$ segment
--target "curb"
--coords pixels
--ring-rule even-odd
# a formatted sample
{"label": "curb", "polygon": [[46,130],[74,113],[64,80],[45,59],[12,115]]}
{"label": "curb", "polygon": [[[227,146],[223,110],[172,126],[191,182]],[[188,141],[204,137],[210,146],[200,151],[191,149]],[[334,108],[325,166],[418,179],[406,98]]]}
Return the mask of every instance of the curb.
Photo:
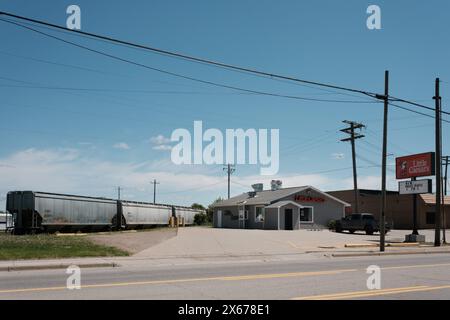
{"label": "curb", "polygon": [[410,251],[388,252],[378,252],[356,253],[346,253],[338,254],[340,253],[332,254],[330,255],[333,257],[357,257],[372,256],[376,256],[397,255],[404,255],[425,254],[450,254],[450,250],[441,250],[439,251]]}
{"label": "curb", "polygon": [[[393,243],[395,242],[391,243],[387,243],[386,246],[387,247],[419,247],[420,245],[421,244],[417,242],[409,243],[402,243],[404,242],[398,243]],[[374,247],[379,247],[379,244],[377,243],[368,243],[366,244],[345,244],[344,247],[347,248],[355,248]]]}
{"label": "curb", "polygon": [[99,263],[81,264],[77,264],[74,263],[70,264],[62,264],[54,265],[56,264],[48,265],[41,265],[19,266],[14,266],[0,267],[0,272],[2,271],[7,272],[16,271],[39,270],[63,269],[67,269],[70,266],[75,265],[81,268],[93,268],[110,267],[115,268],[113,267],[118,267],[120,266],[116,263]]}

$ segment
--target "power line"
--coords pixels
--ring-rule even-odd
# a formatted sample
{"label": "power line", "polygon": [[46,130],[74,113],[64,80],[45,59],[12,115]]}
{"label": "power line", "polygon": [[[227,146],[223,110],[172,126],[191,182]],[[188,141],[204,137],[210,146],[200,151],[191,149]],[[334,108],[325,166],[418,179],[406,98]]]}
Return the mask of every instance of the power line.
{"label": "power line", "polygon": [[148,69],[168,75],[213,86],[225,88],[257,95],[277,97],[298,100],[317,102],[340,103],[379,103],[379,101],[371,101],[363,100],[359,101],[351,100],[345,100],[325,99],[311,98],[299,96],[282,94],[272,92],[262,91],[244,88],[225,84],[193,77],[178,73],[173,72],[158,68],[152,67],[142,63],[137,62],[114,55],[95,49],[66,40],[29,27],[19,23],[3,19],[0,20],[37,33],[42,35],[88,51],[108,57],[112,59]]}
{"label": "power line", "polygon": [[[367,91],[349,88],[330,84],[313,81],[262,71],[240,66],[228,64],[216,61],[196,57],[176,52],[122,40],[110,37],[82,31],[69,29],[61,26],[46,22],[17,15],[1,11],[0,14],[17,19],[52,28],[64,31],[68,33],[85,36],[99,40],[101,40],[116,44],[124,45],[129,47],[141,49],[168,56],[182,59],[194,62],[223,68],[227,69],[261,76],[272,79],[278,79],[291,81],[299,83],[308,84],[320,87],[335,89],[350,92],[363,94],[380,100],[385,99],[410,104],[422,108],[433,110],[433,108],[411,101],[391,96],[385,97],[379,94]],[[9,20],[1,19],[3,21],[13,23],[15,23]],[[450,115],[450,112],[446,112],[441,110],[441,112]],[[20,26],[27,28],[26,26],[22,25]]]}
{"label": "power line", "polygon": [[[397,98],[390,96],[389,101],[401,102],[409,104],[425,109],[433,111],[435,111],[435,108],[430,107],[411,101],[406,100],[398,98]],[[441,109],[441,113],[444,114],[450,115],[450,112],[442,111]]]}
{"label": "power line", "polygon": [[206,185],[203,185],[199,187],[186,189],[182,190],[181,190],[166,192],[158,193],[164,195],[168,194],[172,194],[183,193],[188,192],[195,191],[207,188],[218,185],[223,183],[223,181],[220,181],[218,182]]}
{"label": "power line", "polygon": [[[397,104],[394,104],[390,102],[389,101],[389,105],[393,106],[397,108],[411,112],[418,114],[434,119],[436,117],[433,115],[425,114],[425,113],[414,110],[412,110],[408,108],[401,106]],[[450,121],[443,119],[441,120],[447,123],[450,123]],[[446,114],[450,114],[450,113],[446,113]],[[433,111],[435,110],[433,109],[432,109]],[[440,112],[443,113],[445,112]]]}
{"label": "power line", "polygon": [[[5,12],[0,11],[0,15],[8,16],[17,19],[30,22],[41,25],[66,31],[67,33],[78,34],[119,44],[150,51],[165,55],[205,64],[224,68],[258,75],[271,78],[275,78],[297,82],[323,87],[368,95],[368,96],[375,97],[376,93],[328,84],[281,75],[252,69],[248,68],[200,58],[187,55],[176,52],[170,51],[126,41],[79,30],[68,29],[64,27],[46,22],[21,16]],[[11,21],[2,19],[2,21],[11,22]]]}
{"label": "power line", "polygon": [[[261,71],[239,66],[232,65],[210,60],[195,57],[157,48],[147,46],[104,36],[77,30],[72,30],[53,24],[4,12],[0,12],[0,14],[14,18],[57,29],[74,34],[88,36],[88,37],[141,49],[147,50],[161,54],[201,63],[252,74],[267,77],[271,79],[278,79],[313,85],[316,86],[363,94],[379,100],[396,101],[406,103],[433,111],[433,108],[411,101],[390,96],[386,97],[382,95],[371,92],[339,86],[302,79]],[[272,93],[241,88],[199,79],[151,67],[112,55],[71,42],[45,33],[18,23],[5,19],[0,20],[21,27],[84,49],[116,59],[121,61],[130,63],[174,76],[211,85],[220,86],[234,90],[238,90],[254,94],[265,95],[295,99],[323,102],[348,103],[375,103],[375,101],[350,101],[336,100],[316,99]],[[450,114],[450,112],[441,111],[441,113]],[[404,108],[411,112],[412,110]]]}
{"label": "power line", "polygon": [[[196,57],[145,45],[130,42],[110,37],[82,31],[80,30],[74,30],[50,23],[1,11],[0,10],[0,15],[4,15],[13,18],[64,31],[73,34],[85,36],[92,38],[126,46],[145,50],[164,55],[204,64],[256,75],[272,79],[278,79],[291,81],[299,83],[308,84],[320,87],[335,89],[350,92],[363,94],[379,100],[395,101],[410,104],[422,108],[433,110],[433,108],[411,101],[391,96],[386,96],[367,91],[349,88],[330,84],[313,81],[262,71],[240,66],[228,64],[216,61]],[[14,22],[9,20],[1,19],[2,21],[15,24],[39,33],[42,33],[39,31]],[[441,110],[441,112],[450,115],[450,112],[446,112]]]}

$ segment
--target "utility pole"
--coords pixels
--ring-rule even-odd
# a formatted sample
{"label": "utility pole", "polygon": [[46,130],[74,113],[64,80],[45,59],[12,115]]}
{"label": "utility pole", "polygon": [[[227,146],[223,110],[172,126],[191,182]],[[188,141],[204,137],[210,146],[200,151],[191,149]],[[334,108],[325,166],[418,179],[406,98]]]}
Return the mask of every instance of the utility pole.
{"label": "utility pole", "polygon": [[153,195],[153,204],[156,204],[156,185],[159,184],[161,184],[155,179],[151,182],[153,185],[153,190],[154,188],[153,192],[154,190]]}
{"label": "utility pole", "polygon": [[443,234],[443,243],[446,244],[446,225],[447,227],[445,204],[445,196],[447,196],[447,176],[448,172],[449,156],[442,156],[443,164],[445,167],[444,171],[443,186],[443,198],[442,196],[443,202],[442,200],[443,206],[443,224],[442,228]]}
{"label": "utility pole", "polygon": [[349,138],[341,139],[342,142],[346,142],[351,141],[352,153],[353,173],[354,191],[355,213],[359,213],[359,192],[357,182],[357,174],[356,159],[355,144],[355,140],[362,138],[365,136],[355,132],[355,128],[360,130],[365,127],[363,124],[352,121],[346,120],[342,122],[351,126],[339,131],[349,134],[350,136]]}
{"label": "utility pole", "polygon": [[437,78],[435,84],[435,95],[433,98],[435,101],[435,140],[436,152],[435,156],[436,174],[436,190],[435,213],[435,237],[434,246],[437,247],[441,245],[441,236],[440,234],[442,221],[441,220],[441,191],[442,193],[441,187],[442,169],[441,162],[442,164],[441,149],[441,115],[440,104],[441,100],[440,93],[440,80],[441,79]]}
{"label": "utility pole", "polygon": [[228,200],[230,197],[230,181],[231,173],[232,175],[235,171],[235,166],[231,164],[226,164],[228,165],[223,168],[224,171],[227,171],[228,179]]}
{"label": "utility pole", "polygon": [[443,161],[443,165],[445,166],[444,173],[444,194],[447,195],[447,183],[448,171],[448,167],[450,159],[450,156],[444,156],[442,157]]}
{"label": "utility pole", "polygon": [[121,196],[121,189],[123,189],[119,186],[117,187],[118,193],[118,200],[120,200]]}
{"label": "utility pole", "polygon": [[380,252],[385,252],[385,224],[386,202],[386,177],[387,155],[387,145],[388,123],[388,118],[389,96],[389,71],[385,70],[385,92],[383,96],[377,94],[377,98],[384,100],[384,109],[383,132],[383,136],[382,159],[382,184],[381,182],[382,192],[381,210],[380,221]]}

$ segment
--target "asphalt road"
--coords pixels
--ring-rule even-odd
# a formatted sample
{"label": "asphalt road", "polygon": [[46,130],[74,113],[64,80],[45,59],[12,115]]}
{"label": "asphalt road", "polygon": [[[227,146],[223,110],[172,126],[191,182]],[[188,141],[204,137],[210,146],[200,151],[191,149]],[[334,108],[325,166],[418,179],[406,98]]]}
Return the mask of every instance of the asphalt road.
{"label": "asphalt road", "polygon": [[[262,261],[246,262],[216,263],[157,267],[140,265],[114,268],[89,268],[81,270],[81,289],[67,289],[66,282],[68,276],[64,270],[52,270],[9,272],[0,272],[0,299],[194,299],[434,299],[450,299],[450,254],[394,256],[347,258],[312,257],[294,261],[260,262]],[[366,272],[370,265],[381,266],[381,290],[368,290],[366,283],[369,276]]]}

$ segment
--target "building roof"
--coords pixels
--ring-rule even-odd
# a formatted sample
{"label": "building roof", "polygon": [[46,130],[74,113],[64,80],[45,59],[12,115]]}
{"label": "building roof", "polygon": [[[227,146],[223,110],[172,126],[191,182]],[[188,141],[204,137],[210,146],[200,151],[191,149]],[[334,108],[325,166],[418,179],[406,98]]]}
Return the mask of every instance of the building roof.
{"label": "building roof", "polygon": [[[420,194],[421,199],[428,205],[435,205],[436,203],[436,195],[434,194]],[[444,199],[444,204],[446,205],[450,205],[450,196],[445,196]]]}
{"label": "building roof", "polygon": [[265,207],[266,209],[271,208],[280,208],[290,204],[294,205],[300,208],[304,207],[293,201],[287,200],[285,201],[279,201],[274,203],[270,205]]}
{"label": "building roof", "polygon": [[334,200],[343,204],[344,205],[349,206],[351,205],[339,199],[317,189],[311,186],[301,186],[299,187],[284,188],[276,190],[267,190],[255,192],[253,197],[246,193],[224,200],[213,205],[213,207],[222,207],[242,205],[270,205],[278,200],[308,189],[313,190],[316,192],[321,194],[326,197]]}
{"label": "building roof", "polygon": [[[381,190],[369,189],[358,189],[358,190],[361,195],[366,194],[377,195],[381,195],[382,191]],[[341,190],[327,191],[327,193],[332,193],[330,194],[341,192],[354,192],[354,190],[352,189],[348,189],[344,190]],[[387,190],[386,193],[389,194],[394,194],[398,195],[399,193],[400,192],[396,191]]]}

